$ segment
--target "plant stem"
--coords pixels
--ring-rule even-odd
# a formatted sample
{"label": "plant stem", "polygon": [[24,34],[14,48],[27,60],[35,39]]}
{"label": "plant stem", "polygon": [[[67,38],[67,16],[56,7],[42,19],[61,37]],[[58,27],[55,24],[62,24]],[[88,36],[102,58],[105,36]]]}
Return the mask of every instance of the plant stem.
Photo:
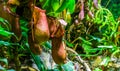
{"label": "plant stem", "polygon": [[106,9],[109,4],[111,0],[108,0],[107,4],[106,5],[105,7]]}
{"label": "plant stem", "polygon": [[19,58],[18,51],[18,47],[15,47],[15,49],[13,49],[14,53],[13,52],[14,56],[14,60],[15,64],[16,68],[15,66],[16,70],[17,71],[21,71],[21,64]]}

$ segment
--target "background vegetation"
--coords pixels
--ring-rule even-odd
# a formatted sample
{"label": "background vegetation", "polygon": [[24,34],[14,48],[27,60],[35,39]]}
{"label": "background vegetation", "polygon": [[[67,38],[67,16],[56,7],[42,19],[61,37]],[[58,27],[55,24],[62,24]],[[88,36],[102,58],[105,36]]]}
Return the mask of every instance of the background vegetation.
{"label": "background vegetation", "polygon": [[[12,31],[11,30],[11,26],[9,22],[5,19],[2,17],[0,17],[0,71],[22,71],[26,70],[35,71],[39,70],[42,71],[62,71],[60,70],[68,71],[72,71],[74,70],[79,71],[83,70],[92,71],[119,71],[120,69],[120,7],[120,1],[118,0],[99,0],[98,1],[98,3],[94,2],[98,0],[95,0],[36,0],[35,5],[42,9],[46,10],[46,15],[49,16],[62,20],[64,26],[65,32],[64,38],[63,40],[65,43],[67,47],[68,58],[69,62],[63,65],[55,65],[52,67],[46,67],[46,62],[43,61],[46,60],[42,58],[46,58],[38,55],[33,54],[30,49],[29,47],[28,40],[28,33],[30,29],[28,28],[28,24],[31,18],[30,19],[30,14],[28,9],[26,6],[26,4],[28,0],[24,1],[19,0],[23,5],[12,7],[12,12],[19,14],[20,18],[20,27],[22,32],[22,36],[19,42],[14,42],[10,39],[13,37],[19,40],[18,36]],[[42,51],[48,53],[46,54],[51,54],[51,50],[52,46],[51,45],[51,41],[48,41],[44,43],[43,42],[42,46],[44,50]],[[34,64],[37,66],[37,70],[31,65]],[[74,69],[74,66],[76,66],[76,69]]]}

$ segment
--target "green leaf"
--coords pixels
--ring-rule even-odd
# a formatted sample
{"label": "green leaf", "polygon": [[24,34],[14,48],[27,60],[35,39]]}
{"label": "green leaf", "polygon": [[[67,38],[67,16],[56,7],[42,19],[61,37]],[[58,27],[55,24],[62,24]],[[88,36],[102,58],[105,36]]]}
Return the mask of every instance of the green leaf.
{"label": "green leaf", "polygon": [[11,10],[14,14],[16,12],[16,8],[18,7],[15,6],[11,8]]}
{"label": "green leaf", "polygon": [[98,38],[100,37],[90,35],[90,37],[94,40],[96,40],[100,42],[101,38]]}
{"label": "green leaf", "polygon": [[60,1],[58,0],[52,0],[51,3],[51,5],[54,11],[56,11],[60,6]]}
{"label": "green leaf", "polygon": [[10,38],[12,34],[13,36],[14,33],[6,31],[7,30],[3,30],[5,29],[0,26],[0,35],[4,36],[5,37]]}
{"label": "green leaf", "polygon": [[36,55],[32,54],[32,56],[36,64],[40,71],[45,71],[46,70],[44,65],[40,57],[38,56],[40,55]]}
{"label": "green leaf", "polygon": [[93,44],[89,41],[84,39],[85,38],[80,37],[78,38],[82,40],[84,44],[92,45]]}
{"label": "green leaf", "polygon": [[8,42],[2,41],[0,41],[0,45],[4,45],[7,46],[12,45]]}
{"label": "green leaf", "polygon": [[86,54],[89,54],[93,52],[94,51],[89,50],[92,49],[91,45],[90,45],[83,43],[82,46],[83,47]]}
{"label": "green leaf", "polygon": [[28,32],[29,29],[25,27],[21,26],[21,29],[26,32]]}
{"label": "green leaf", "polygon": [[50,5],[50,0],[46,0],[42,7],[44,9],[46,9],[47,6]]}
{"label": "green leaf", "polygon": [[39,2],[42,2],[44,0],[39,0]]}
{"label": "green leaf", "polygon": [[56,12],[58,13],[63,11],[63,10],[67,8],[70,2],[70,0],[64,0],[62,4],[58,9]]}
{"label": "green leaf", "polygon": [[74,11],[75,7],[75,0],[70,0],[69,6],[67,7],[68,13],[69,11],[71,15]]}
{"label": "green leaf", "polygon": [[0,22],[4,23],[4,19],[0,17]]}
{"label": "green leaf", "polygon": [[94,71],[103,71],[101,69],[97,68],[96,67]]}
{"label": "green leaf", "polygon": [[0,17],[0,22],[8,24],[8,21],[3,18]]}
{"label": "green leaf", "polygon": [[67,47],[73,47],[74,45],[66,40],[64,40],[66,44],[67,45],[69,46]]}
{"label": "green leaf", "polygon": [[5,58],[0,58],[0,61],[6,63],[4,64],[8,65],[8,60]]}
{"label": "green leaf", "polygon": [[3,25],[4,25],[7,30],[10,30],[10,26],[11,27],[8,21],[3,18],[0,17],[0,21],[2,24]]}
{"label": "green leaf", "polygon": [[27,45],[27,49],[30,53],[35,63],[40,71],[46,71],[45,65],[43,63],[40,57],[38,56],[40,55],[34,55],[31,51],[28,44],[25,45]]}
{"label": "green leaf", "polygon": [[51,49],[52,47],[51,43],[47,41],[47,43],[46,41],[43,45],[48,48]]}

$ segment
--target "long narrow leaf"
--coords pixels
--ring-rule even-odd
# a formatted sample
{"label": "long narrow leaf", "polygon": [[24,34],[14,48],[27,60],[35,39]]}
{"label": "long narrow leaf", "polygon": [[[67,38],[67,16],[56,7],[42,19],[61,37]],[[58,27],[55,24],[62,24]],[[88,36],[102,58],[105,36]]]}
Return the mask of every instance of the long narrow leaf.
{"label": "long narrow leaf", "polygon": [[5,29],[0,26],[0,35],[4,36],[5,37],[10,38],[11,34],[12,35],[14,34],[11,32],[7,32],[9,31],[3,30]]}
{"label": "long narrow leaf", "polygon": [[56,12],[58,13],[61,12],[66,8],[67,8],[70,2],[70,0],[64,0],[62,4],[58,9]]}
{"label": "long narrow leaf", "polygon": [[46,69],[42,61],[39,56],[33,54],[30,49],[28,44],[27,43],[27,48],[31,55],[35,63],[40,71],[46,71]]}
{"label": "long narrow leaf", "polygon": [[44,10],[47,6],[48,5],[50,4],[50,0],[46,0],[42,7]]}

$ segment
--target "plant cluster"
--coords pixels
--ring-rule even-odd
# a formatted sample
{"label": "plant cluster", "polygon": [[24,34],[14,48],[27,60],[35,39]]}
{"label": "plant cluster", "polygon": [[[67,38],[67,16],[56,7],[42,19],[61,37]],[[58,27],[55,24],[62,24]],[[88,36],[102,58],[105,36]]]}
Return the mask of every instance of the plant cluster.
{"label": "plant cluster", "polygon": [[[20,0],[5,0],[7,1],[0,0],[0,70],[7,71],[11,70],[14,71],[14,69],[17,71],[21,71],[22,69],[21,64],[22,66],[22,60],[26,58],[23,57],[27,57],[28,59],[32,58],[40,71],[52,71],[50,70],[59,71],[63,70],[66,71],[74,71],[77,66],[75,68],[75,62],[78,62],[83,65],[86,71],[92,71],[90,70],[99,71],[104,71],[111,66],[110,63],[112,64],[115,62],[111,59],[114,59],[119,60],[120,56],[118,55],[120,52],[120,20],[116,20],[116,15],[112,14],[111,10],[108,9],[102,6],[101,5],[102,0],[47,0],[24,0],[26,1]],[[43,49],[42,47],[45,47],[45,49],[49,49],[52,53],[51,54],[53,59],[58,66],[55,68],[49,70],[45,65],[41,58],[40,59],[37,55],[41,54]],[[85,59],[87,61],[91,61],[87,64],[81,58],[81,57]],[[115,6],[119,6],[119,3],[118,5]],[[69,60],[70,62],[67,61]]]}

